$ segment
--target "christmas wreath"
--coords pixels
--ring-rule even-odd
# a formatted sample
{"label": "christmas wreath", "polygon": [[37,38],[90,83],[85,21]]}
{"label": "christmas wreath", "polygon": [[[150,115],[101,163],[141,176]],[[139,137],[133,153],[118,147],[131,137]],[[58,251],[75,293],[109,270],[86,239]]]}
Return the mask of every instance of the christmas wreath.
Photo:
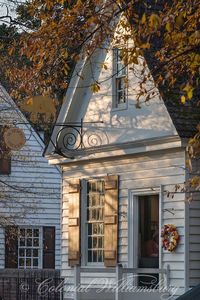
{"label": "christmas wreath", "polygon": [[172,224],[167,224],[166,226],[165,224],[161,232],[162,242],[162,246],[164,249],[169,251],[172,252],[175,250],[178,244],[180,237],[176,228],[177,227]]}

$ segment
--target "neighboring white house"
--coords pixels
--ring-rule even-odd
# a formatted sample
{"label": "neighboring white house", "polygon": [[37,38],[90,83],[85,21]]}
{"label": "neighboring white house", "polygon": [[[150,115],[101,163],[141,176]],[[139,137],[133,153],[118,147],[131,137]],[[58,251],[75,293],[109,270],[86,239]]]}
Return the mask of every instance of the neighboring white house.
{"label": "neighboring white house", "polygon": [[[2,283],[3,278],[7,280],[7,273],[11,277],[18,273],[14,270],[31,270],[52,269],[53,275],[53,269],[60,270],[60,211],[61,175],[58,167],[49,165],[47,159],[43,157],[43,153],[45,146],[42,140],[32,127],[19,109],[2,86],[0,86],[0,114],[1,138],[0,144],[1,148],[0,171],[0,296],[4,297]],[[4,156],[9,149],[5,147],[3,132],[5,128],[20,128],[25,136],[25,143],[21,149],[17,151],[10,151],[10,156]]]}
{"label": "neighboring white house", "polygon": [[[59,165],[62,169],[62,235],[61,274],[66,280],[65,299],[81,297],[87,299],[107,299],[115,295],[105,294],[106,288],[96,294],[88,293],[69,293],[67,288],[79,283],[81,273],[81,283],[86,286],[92,282],[92,288],[104,285],[106,277],[114,284],[116,276],[120,279],[122,273],[146,274],[161,273],[159,278],[166,278],[164,285],[175,298],[200,282],[200,205],[199,196],[195,194],[192,204],[188,203],[186,194],[180,189],[176,191],[176,185],[182,186],[188,177],[186,170],[186,140],[192,132],[194,123],[198,123],[198,118],[194,119],[191,108],[190,114],[185,114],[184,109],[159,99],[158,93],[146,104],[141,104],[141,108],[137,109],[135,92],[139,90],[139,79],[133,73],[130,66],[125,68],[120,58],[120,49],[110,47],[109,51],[97,49],[90,59],[78,62],[73,75],[50,142],[45,154],[51,164]],[[172,224],[176,226],[180,236],[180,240],[174,252],[165,251],[161,246],[161,228],[166,224]],[[138,291],[131,294],[131,299],[161,299],[154,289],[147,293]],[[94,94],[89,87],[95,80],[100,83],[100,91]],[[144,277],[132,281],[138,288],[144,286]],[[116,292],[115,299],[128,299],[126,294]],[[133,69],[140,73],[140,66],[135,65]],[[106,64],[107,68],[101,68],[102,63]],[[82,133],[79,126],[82,122]],[[124,80],[128,76],[128,83]]]}

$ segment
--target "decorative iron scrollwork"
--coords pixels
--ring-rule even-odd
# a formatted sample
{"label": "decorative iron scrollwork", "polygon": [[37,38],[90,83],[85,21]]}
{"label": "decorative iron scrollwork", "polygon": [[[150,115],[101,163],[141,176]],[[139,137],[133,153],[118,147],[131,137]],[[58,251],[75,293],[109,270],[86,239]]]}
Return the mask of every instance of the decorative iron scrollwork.
{"label": "decorative iron scrollwork", "polygon": [[81,122],[59,124],[55,124],[55,127],[61,127],[61,129],[58,129],[56,136],[56,141],[55,145],[51,139],[52,144],[53,143],[55,150],[54,152],[62,156],[70,159],[74,159],[77,155],[82,155],[84,150],[91,150],[106,144],[108,143],[108,139],[106,133],[101,129],[93,125],[95,124],[104,122],[87,122],[83,123],[81,119]]}
{"label": "decorative iron scrollwork", "polygon": [[78,128],[72,126],[68,126],[64,125],[65,126],[61,129],[59,131],[56,138],[56,146],[58,147],[59,144],[61,144],[61,147],[65,149],[67,151],[73,151],[77,150],[82,147],[82,134]]}
{"label": "decorative iron scrollwork", "polygon": [[[81,119],[81,122],[57,123],[52,126],[55,128],[57,128],[55,142],[51,138],[50,141],[54,147],[54,153],[69,159],[73,159],[78,156],[84,154],[84,151],[88,153],[94,153],[100,146],[108,144],[108,139],[107,135],[101,127],[97,128],[94,124],[102,124],[102,121],[98,122],[83,122]],[[18,124],[26,124],[31,125],[28,123],[21,122],[23,123],[14,122],[15,127]],[[90,150],[89,152],[86,150]]]}

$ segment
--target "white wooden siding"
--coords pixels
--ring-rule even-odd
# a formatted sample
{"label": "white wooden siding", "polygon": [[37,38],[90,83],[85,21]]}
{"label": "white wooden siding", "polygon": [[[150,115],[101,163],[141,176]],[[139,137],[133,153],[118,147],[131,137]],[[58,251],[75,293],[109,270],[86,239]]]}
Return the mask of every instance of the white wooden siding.
{"label": "white wooden siding", "polygon": [[[118,159],[114,158],[107,161],[100,161],[97,163],[91,163],[71,164],[63,166],[63,191],[62,214],[62,276],[68,278],[68,282],[73,282],[72,272],[68,265],[68,205],[67,182],[73,178],[90,178],[94,176],[104,176],[107,174],[118,174],[120,179],[119,188],[119,239],[118,244],[119,262],[126,266],[128,265],[128,225],[126,216],[128,203],[128,193],[130,189],[135,189],[157,187],[163,185],[164,191],[174,191],[174,183],[181,184],[185,181],[185,174],[182,167],[184,164],[184,150],[171,151],[166,152],[162,151],[151,154],[146,154],[139,156]],[[162,266],[165,267],[170,263],[170,285],[179,287],[177,295],[183,293],[184,285],[184,226],[185,194],[175,194],[173,199],[168,197],[164,192],[163,199],[163,217],[164,215],[163,224],[172,223],[177,226],[181,237],[180,244],[174,254],[163,250],[163,256]],[[92,279],[88,275],[83,277],[85,283]]]}
{"label": "white wooden siding", "polygon": [[[42,141],[16,106],[12,100],[2,87],[0,89],[0,104],[4,107],[9,107],[13,109],[5,112],[0,110],[0,124],[12,124],[14,120],[18,123],[27,123],[17,125],[18,127],[23,129],[26,137],[26,143],[20,151],[16,151],[12,153],[11,174],[7,176],[3,175],[0,175],[0,209],[2,214],[4,215],[12,213],[16,216],[15,221],[15,225],[42,226],[55,226],[56,230],[55,235],[56,233],[55,268],[60,269],[60,207],[61,175],[60,171],[57,167],[49,165],[47,159],[43,157],[44,145]],[[4,243],[4,229],[0,227],[0,266],[1,270],[5,266],[4,261],[5,254]],[[25,217],[21,219],[22,206],[27,206]],[[5,200],[9,208],[5,208],[2,204],[2,200]]]}
{"label": "white wooden siding", "polygon": [[[189,208],[189,262],[189,286],[191,287],[195,286],[200,283],[200,193],[193,193],[192,196],[192,200],[190,204],[188,204]],[[199,173],[200,162],[196,159],[193,164],[193,169],[192,173],[197,174]]]}

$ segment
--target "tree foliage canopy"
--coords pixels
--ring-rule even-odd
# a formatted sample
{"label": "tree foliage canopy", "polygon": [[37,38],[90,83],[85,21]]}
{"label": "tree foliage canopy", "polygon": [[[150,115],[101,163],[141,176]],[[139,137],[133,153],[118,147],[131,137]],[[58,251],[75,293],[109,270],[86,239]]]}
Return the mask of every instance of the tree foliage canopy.
{"label": "tree foliage canopy", "polygon": [[[62,96],[66,89],[75,63],[85,56],[90,57],[97,47],[103,47],[104,41],[112,39],[114,30],[118,21],[125,34],[118,34],[115,42],[120,45],[123,61],[127,64],[137,65],[141,56],[145,58],[156,85],[176,102],[185,105],[193,101],[199,106],[200,45],[200,6],[198,0],[105,0],[33,0],[18,8],[18,17],[10,22],[16,26],[21,26],[18,34],[8,37],[9,43],[5,43],[5,39],[1,39],[1,50],[4,54],[0,63],[9,81],[15,83],[12,95],[16,98],[43,94],[58,97]],[[199,155],[200,143],[200,134],[190,141],[189,150],[190,158]],[[92,82],[91,86],[92,92],[98,92],[101,86],[98,82]],[[146,95],[146,102],[153,96],[142,88],[142,96]],[[150,75],[146,74],[142,79],[141,85],[147,81]],[[127,46],[128,40],[134,40],[132,46]],[[138,95],[138,103],[140,100],[140,95]],[[5,54],[9,52],[9,57]]]}
{"label": "tree foliage canopy", "polygon": [[[18,20],[26,25],[30,25],[28,30],[20,33],[20,39],[15,39],[9,49],[10,57],[17,53],[27,62],[21,65],[21,60],[16,61],[7,69],[6,73],[10,80],[18,83],[17,93],[39,94],[61,94],[66,89],[73,64],[80,59],[80,53],[90,56],[96,47],[101,47],[104,40],[111,38],[119,15],[123,14],[126,18],[121,19],[121,26],[128,32],[120,37],[121,41],[119,41],[123,48],[122,52],[126,63],[138,64],[137,57],[143,55],[152,66],[151,71],[157,84],[173,89],[182,103],[192,99],[199,83],[200,61],[200,30],[199,26],[200,16],[200,8],[198,0],[192,0],[186,1],[182,0],[170,1],[157,0],[147,1],[134,0],[126,1],[120,0],[116,1],[110,0],[104,1],[100,0],[70,1],[34,0],[26,5],[24,10],[22,5],[18,10],[21,16]],[[129,39],[134,39],[134,46],[128,50],[126,46]],[[26,11],[31,22],[27,21],[24,11]]]}

